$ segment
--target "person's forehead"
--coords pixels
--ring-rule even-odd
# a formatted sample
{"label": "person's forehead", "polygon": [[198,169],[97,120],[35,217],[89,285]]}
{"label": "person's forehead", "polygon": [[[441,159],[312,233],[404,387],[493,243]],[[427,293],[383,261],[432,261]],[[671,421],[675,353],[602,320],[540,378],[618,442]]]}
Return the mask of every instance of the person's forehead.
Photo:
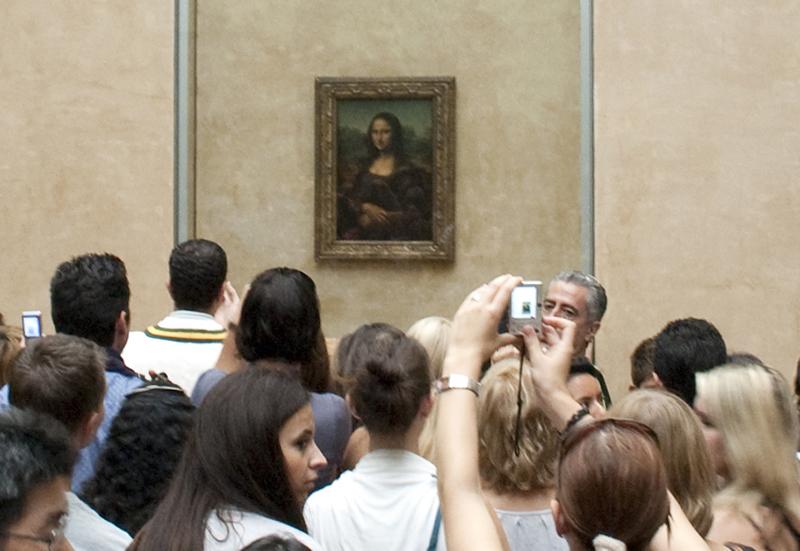
{"label": "person's forehead", "polygon": [[57,521],[59,517],[67,513],[68,509],[66,493],[69,489],[69,481],[67,477],[60,476],[52,480],[38,485],[30,491],[26,499],[22,516],[16,524],[21,527],[21,531],[33,531],[40,530]]}
{"label": "person's forehead", "polygon": [[568,388],[573,392],[576,392],[586,396],[589,395],[593,395],[601,393],[601,388],[598,380],[590,374],[580,373],[570,377],[567,383]]}
{"label": "person's forehead", "polygon": [[569,302],[573,305],[581,309],[585,307],[588,296],[588,289],[582,286],[572,283],[560,281],[553,281],[548,287],[546,296],[546,300],[550,300],[564,302]]}

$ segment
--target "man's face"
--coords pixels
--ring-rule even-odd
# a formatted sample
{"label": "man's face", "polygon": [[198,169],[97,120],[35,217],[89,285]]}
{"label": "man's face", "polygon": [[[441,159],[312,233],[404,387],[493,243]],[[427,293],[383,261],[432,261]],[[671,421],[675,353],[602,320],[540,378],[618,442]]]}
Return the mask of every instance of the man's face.
{"label": "man's face", "polygon": [[573,356],[578,357],[584,354],[587,346],[600,326],[600,321],[590,321],[587,305],[588,290],[584,287],[571,283],[567,283],[560,281],[554,281],[549,285],[543,305],[543,315],[559,317],[573,321],[576,325],[575,339]]}
{"label": "man's face", "polygon": [[[70,481],[68,477],[60,476],[48,482],[40,484],[34,488],[27,496],[21,517],[6,529],[5,545],[3,549],[7,551],[23,551],[49,549],[59,551],[70,549],[63,535],[62,529],[68,512],[68,506],[65,493],[70,489]],[[52,544],[47,543],[52,540]]]}

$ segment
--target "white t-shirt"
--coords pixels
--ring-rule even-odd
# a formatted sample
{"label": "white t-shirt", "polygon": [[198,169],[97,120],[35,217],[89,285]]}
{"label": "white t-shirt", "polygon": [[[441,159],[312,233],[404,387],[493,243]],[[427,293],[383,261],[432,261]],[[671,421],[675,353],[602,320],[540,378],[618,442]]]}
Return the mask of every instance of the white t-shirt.
{"label": "white t-shirt", "polygon": [[[297,540],[313,551],[323,551],[322,547],[307,534],[288,525],[264,516],[235,509],[227,509],[213,512],[208,517],[205,536],[204,551],[239,551],[245,546],[260,538],[272,535],[279,535]],[[224,518],[226,522],[220,521],[220,515]]]}
{"label": "white t-shirt", "polygon": [[[439,506],[435,466],[420,456],[404,450],[380,449],[363,456],[353,471],[346,472],[329,486],[311,494],[303,511],[310,534],[328,551],[427,551]],[[444,529],[440,526],[436,549],[444,551]]]}
{"label": "white t-shirt", "polygon": [[65,533],[66,538],[76,551],[124,551],[133,540],[126,532],[104,519],[76,495],[71,492],[67,492],[67,497],[69,512]]}
{"label": "white t-shirt", "polygon": [[171,381],[180,386],[190,395],[200,375],[215,366],[221,351],[225,334],[224,328],[211,316],[205,313],[182,310],[177,310],[143,332],[131,332],[122,354],[125,363],[132,369],[145,377],[151,370],[157,373],[166,373]]}

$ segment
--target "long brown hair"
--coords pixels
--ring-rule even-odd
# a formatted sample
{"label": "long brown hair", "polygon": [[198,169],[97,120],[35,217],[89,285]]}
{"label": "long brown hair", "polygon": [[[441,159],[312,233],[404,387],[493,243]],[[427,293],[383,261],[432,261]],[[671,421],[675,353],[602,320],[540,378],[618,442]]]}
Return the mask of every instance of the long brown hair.
{"label": "long brown hair", "polygon": [[262,515],[290,525],[301,530],[306,529],[300,504],[296,502],[287,477],[279,440],[279,431],[289,418],[309,402],[308,393],[304,390],[294,374],[279,368],[265,369],[249,366],[244,370],[228,376],[212,389],[196,414],[193,430],[167,494],[129,549],[140,551],[192,551],[203,548],[207,517],[215,513],[222,522],[227,521],[219,510],[231,508]]}
{"label": "long brown hair", "polygon": [[646,549],[659,527],[666,522],[669,511],[667,491],[667,478],[655,435],[651,429],[637,422],[612,418],[593,422],[570,433],[561,448],[556,498],[567,526],[567,540],[571,536],[584,548],[593,549],[592,540],[601,534],[615,538],[625,543],[629,551],[640,551]]}

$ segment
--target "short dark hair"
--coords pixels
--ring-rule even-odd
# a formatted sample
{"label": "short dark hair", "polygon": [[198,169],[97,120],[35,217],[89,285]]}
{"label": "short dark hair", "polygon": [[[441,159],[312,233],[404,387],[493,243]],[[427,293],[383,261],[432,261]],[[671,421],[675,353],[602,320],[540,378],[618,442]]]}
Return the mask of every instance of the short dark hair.
{"label": "short dark hair", "polygon": [[590,274],[578,271],[564,271],[557,274],[551,282],[558,281],[573,284],[587,289],[587,307],[589,320],[593,322],[602,320],[607,308],[607,295],[604,288],[597,278]]}
{"label": "short dark hair", "polygon": [[[349,366],[343,368],[352,375],[347,389],[355,411],[370,433],[388,435],[402,434],[408,430],[417,415],[422,399],[431,392],[431,379],[427,354],[421,344],[394,327],[381,324],[383,330],[376,335],[370,324],[363,326],[354,332],[348,357]],[[370,337],[362,339],[361,332]]]}
{"label": "short dark hair", "polygon": [[72,433],[95,412],[99,410],[103,400],[106,386],[104,370],[106,359],[105,352],[89,340],[67,335],[57,334],[36,339],[25,348],[12,368],[9,380],[9,402],[19,408],[30,409],[49,415],[66,426]]}
{"label": "short dark hair", "polygon": [[314,282],[307,274],[295,269],[282,267],[268,270],[258,275],[253,281],[242,305],[240,321],[236,331],[236,344],[241,357],[248,362],[263,360],[280,360],[290,363],[298,363],[301,367],[301,379],[306,389],[316,392],[326,392],[330,383],[330,364],[321,327],[319,302]]}
{"label": "short dark hair", "polygon": [[227,257],[225,251],[215,242],[204,239],[193,239],[181,243],[172,250],[169,260],[170,288],[170,293],[176,308],[197,311],[206,311],[211,308],[218,296],[227,276]]}
{"label": "short dark hair", "polygon": [[726,363],[726,348],[724,340],[715,326],[706,320],[694,318],[686,318],[669,322],[655,338],[654,363],[654,370],[666,389],[670,390],[692,406],[696,393],[695,373],[704,372]]}
{"label": "short dark hair", "polygon": [[165,494],[191,430],[194,408],[191,401],[178,386],[166,381],[149,382],[128,394],[119,412],[114,419],[97,464],[94,476],[84,486],[82,497],[99,514],[131,534],[136,534],[150,517]]}
{"label": "short dark hair", "polygon": [[110,347],[113,343],[116,325],[120,312],[129,312],[130,290],[125,266],[121,259],[111,254],[88,254],[76,257],[59,265],[51,280],[50,287],[52,318],[57,332],[84,337],[104,347]]}
{"label": "short dark hair", "polygon": [[630,358],[631,368],[631,377],[633,385],[638,388],[644,381],[653,374],[654,370],[655,337],[650,337],[640,342],[635,349]]}
{"label": "short dark hair", "polygon": [[71,449],[69,436],[65,428],[57,422],[39,413],[10,408],[0,413],[0,465],[4,466],[0,472],[0,532],[4,532],[21,518],[29,495],[37,486],[48,483],[60,476],[70,477],[76,453]]}

